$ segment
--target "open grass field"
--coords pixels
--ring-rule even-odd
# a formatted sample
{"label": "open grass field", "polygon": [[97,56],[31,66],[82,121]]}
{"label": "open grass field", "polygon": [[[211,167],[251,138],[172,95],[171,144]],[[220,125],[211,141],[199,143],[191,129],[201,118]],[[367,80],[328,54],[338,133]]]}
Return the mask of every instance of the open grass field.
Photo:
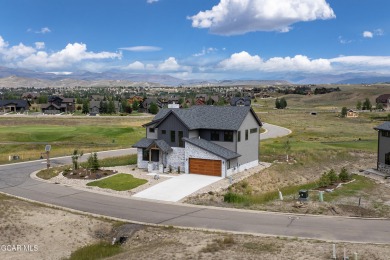
{"label": "open grass field", "polygon": [[52,144],[51,157],[69,155],[76,149],[88,152],[124,148],[128,148],[146,134],[142,125],[150,120],[150,118],[126,117],[97,117],[93,118],[51,117],[0,117],[0,163],[7,163],[9,155],[19,155],[22,160],[35,160],[39,158],[44,150],[46,144]]}

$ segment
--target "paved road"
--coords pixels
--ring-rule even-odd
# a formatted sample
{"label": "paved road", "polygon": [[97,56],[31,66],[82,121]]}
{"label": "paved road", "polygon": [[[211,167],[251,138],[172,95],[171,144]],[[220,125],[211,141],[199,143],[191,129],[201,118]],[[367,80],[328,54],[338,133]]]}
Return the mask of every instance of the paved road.
{"label": "paved road", "polygon": [[263,123],[263,128],[266,129],[266,132],[260,134],[260,139],[263,140],[273,138],[282,137],[290,134],[292,131],[286,128],[275,125],[270,124],[266,123]]}
{"label": "paved road", "polygon": [[[86,212],[119,218],[137,222],[209,229],[268,235],[286,236],[330,240],[381,243],[390,243],[390,220],[365,220],[350,218],[337,218],[318,216],[299,216],[291,214],[282,214],[266,212],[258,212],[178,204],[160,203],[146,200],[121,198],[74,189],[69,187],[37,181],[29,177],[31,172],[45,167],[45,160],[0,166],[0,191],[6,193],[41,202],[69,208]],[[111,152],[100,153],[99,158],[135,152],[132,149]],[[52,165],[70,163],[70,157],[52,159]]]}

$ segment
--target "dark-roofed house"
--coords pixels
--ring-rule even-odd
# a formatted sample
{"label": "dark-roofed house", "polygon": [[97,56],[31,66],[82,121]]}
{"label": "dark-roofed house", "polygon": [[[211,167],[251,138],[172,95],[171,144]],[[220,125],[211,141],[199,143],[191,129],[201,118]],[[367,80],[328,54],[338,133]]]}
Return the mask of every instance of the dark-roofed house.
{"label": "dark-roofed house", "polygon": [[236,107],[194,106],[188,109],[162,109],[151,122],[144,125],[146,129],[146,136],[134,145],[138,150],[137,167],[146,169],[150,172],[162,172],[172,169],[187,173],[226,177],[232,174],[258,165],[259,137],[259,128],[263,125],[253,110],[249,106]]}
{"label": "dark-roofed house", "polygon": [[8,113],[9,112],[21,112],[28,111],[30,106],[30,105],[29,101],[25,100],[0,100],[0,112]]}
{"label": "dark-roofed house", "polygon": [[69,113],[73,113],[75,110],[75,99],[73,98],[67,98],[56,96],[51,96],[49,99],[47,104],[43,104],[41,105],[41,109],[44,114],[50,114]]}
{"label": "dark-roofed house", "polygon": [[379,96],[376,98],[376,102],[377,106],[378,104],[382,104],[383,108],[386,110],[390,110],[390,94],[383,94]]}
{"label": "dark-roofed house", "polygon": [[378,151],[377,166],[377,170],[378,170],[387,174],[390,175],[390,121],[388,121],[374,128],[374,129],[378,131]]}
{"label": "dark-roofed house", "polygon": [[232,106],[249,106],[251,105],[251,101],[250,97],[233,97],[232,99],[231,97],[230,104]]}

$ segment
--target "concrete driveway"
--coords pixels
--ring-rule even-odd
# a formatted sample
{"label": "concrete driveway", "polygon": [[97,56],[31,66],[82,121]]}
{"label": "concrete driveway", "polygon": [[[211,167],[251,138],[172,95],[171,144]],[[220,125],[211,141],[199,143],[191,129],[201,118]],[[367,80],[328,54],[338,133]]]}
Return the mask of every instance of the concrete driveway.
{"label": "concrete driveway", "polygon": [[206,186],[207,186],[224,178],[221,177],[209,176],[193,174],[185,174],[173,177],[167,180],[153,186],[134,195],[133,197],[155,200],[165,201],[172,202],[176,202]]}

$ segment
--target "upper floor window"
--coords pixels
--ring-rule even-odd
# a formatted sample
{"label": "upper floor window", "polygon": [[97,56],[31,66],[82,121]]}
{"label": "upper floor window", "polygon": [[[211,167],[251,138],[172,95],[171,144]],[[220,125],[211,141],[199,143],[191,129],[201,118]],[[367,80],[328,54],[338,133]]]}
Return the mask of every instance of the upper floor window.
{"label": "upper floor window", "polygon": [[170,131],[170,139],[172,143],[175,143],[175,134],[176,136],[175,131]]}
{"label": "upper floor window", "polygon": [[382,131],[382,136],[385,137],[390,137],[390,131]]}
{"label": "upper floor window", "polygon": [[213,141],[219,141],[219,132],[217,131],[211,131],[211,133],[210,140]]}
{"label": "upper floor window", "polygon": [[257,132],[257,128],[254,128],[250,129],[250,131],[251,135],[252,133],[256,133]]}
{"label": "upper floor window", "polygon": [[248,135],[248,130],[245,130],[245,140],[248,140],[249,134]]}
{"label": "upper floor window", "polygon": [[241,131],[238,131],[237,135],[237,139],[239,143],[241,140]]}
{"label": "upper floor window", "polygon": [[183,136],[183,131],[178,131],[178,137],[179,147],[184,147],[184,141],[182,140]]}
{"label": "upper floor window", "polygon": [[166,134],[166,130],[162,130],[162,134]]}
{"label": "upper floor window", "polygon": [[233,142],[233,131],[224,131],[224,141],[227,142]]}
{"label": "upper floor window", "polygon": [[149,128],[149,132],[152,133],[156,132],[155,131],[155,128]]}

